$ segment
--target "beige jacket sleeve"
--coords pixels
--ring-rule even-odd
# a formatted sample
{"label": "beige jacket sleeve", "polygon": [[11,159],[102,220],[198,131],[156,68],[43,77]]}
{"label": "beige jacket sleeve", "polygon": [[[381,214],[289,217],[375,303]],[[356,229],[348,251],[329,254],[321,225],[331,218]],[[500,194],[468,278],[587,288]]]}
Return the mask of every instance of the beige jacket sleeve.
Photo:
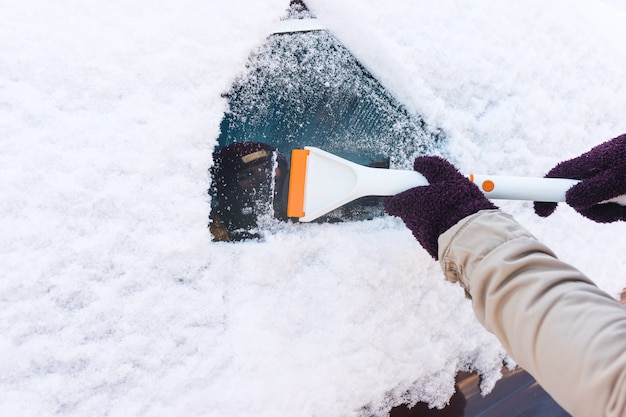
{"label": "beige jacket sleeve", "polygon": [[626,308],[598,288],[578,270],[559,260],[551,250],[537,240],[510,216],[497,210],[486,210],[465,218],[439,237],[439,258],[447,280],[460,283],[471,298],[476,316],[488,331],[496,335],[512,358],[522,367],[535,377],[542,387],[565,409],[574,416],[626,416]]}

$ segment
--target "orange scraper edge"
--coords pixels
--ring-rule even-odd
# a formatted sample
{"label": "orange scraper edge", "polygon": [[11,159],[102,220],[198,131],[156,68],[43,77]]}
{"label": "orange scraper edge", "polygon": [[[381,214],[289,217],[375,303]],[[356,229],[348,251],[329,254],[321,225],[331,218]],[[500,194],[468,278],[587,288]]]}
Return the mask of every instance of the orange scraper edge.
{"label": "orange scraper edge", "polygon": [[305,185],[306,176],[307,160],[310,150],[294,149],[291,155],[291,165],[288,196],[287,216],[300,218],[305,216],[304,207]]}

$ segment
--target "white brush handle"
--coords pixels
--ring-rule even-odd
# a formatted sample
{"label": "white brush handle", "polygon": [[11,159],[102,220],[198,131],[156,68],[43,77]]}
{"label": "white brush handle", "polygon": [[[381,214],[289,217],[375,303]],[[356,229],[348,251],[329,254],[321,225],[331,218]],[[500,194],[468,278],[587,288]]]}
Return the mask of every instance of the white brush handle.
{"label": "white brush handle", "polygon": [[[467,177],[478,186],[489,199],[517,200],[551,202],[564,202],[567,190],[579,182],[579,180],[555,178],[529,177],[502,176],[492,175],[477,175],[471,174]],[[419,172],[404,170],[387,170],[362,167],[358,174],[360,184],[365,187],[368,195],[393,195],[414,187],[428,185],[428,181]],[[604,202],[614,202],[626,207],[626,194]]]}
{"label": "white brush handle", "polygon": [[[470,174],[469,177],[485,194],[489,199],[525,200],[530,201],[553,202],[562,202],[566,201],[566,193],[569,189],[580,181],[571,179],[531,177],[498,176],[484,175],[476,175]],[[614,202],[624,206],[626,205],[626,195],[623,195],[601,203]]]}
{"label": "white brush handle", "polygon": [[477,175],[470,174],[469,178],[473,182],[491,199],[528,200],[532,201],[555,202],[564,202],[567,190],[579,182],[578,180],[555,178],[533,178],[505,176]]}

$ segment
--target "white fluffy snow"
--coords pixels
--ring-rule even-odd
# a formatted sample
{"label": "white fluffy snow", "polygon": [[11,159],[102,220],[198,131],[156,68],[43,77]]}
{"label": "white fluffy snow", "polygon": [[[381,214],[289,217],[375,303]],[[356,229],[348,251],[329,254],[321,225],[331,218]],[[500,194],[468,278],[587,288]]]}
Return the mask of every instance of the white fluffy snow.
{"label": "white fluffy snow", "polygon": [[[210,155],[227,102],[219,96],[242,71],[249,53],[262,42],[287,7],[288,0],[199,1],[24,0],[0,2],[0,266],[0,415],[39,416],[356,416],[363,412],[383,416],[392,405],[421,400],[440,406],[452,395],[455,371],[470,368],[485,375],[484,390],[492,388],[505,355],[498,342],[478,324],[460,288],[443,281],[440,270],[396,218],[337,225],[298,225],[274,231],[262,242],[212,244],[207,228]],[[449,153],[464,172],[541,176],[556,163],[626,131],[626,7],[618,0],[495,1],[307,0],[310,9],[408,108],[449,133]],[[626,285],[626,224],[597,225],[563,206],[548,220],[536,218],[529,203],[504,202],[500,205],[613,296]]]}

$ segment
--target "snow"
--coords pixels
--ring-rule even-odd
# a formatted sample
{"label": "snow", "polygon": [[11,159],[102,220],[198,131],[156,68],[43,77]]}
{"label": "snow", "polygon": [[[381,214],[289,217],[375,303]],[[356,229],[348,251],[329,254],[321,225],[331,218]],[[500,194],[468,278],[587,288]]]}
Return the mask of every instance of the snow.
{"label": "snow", "polygon": [[[439,407],[451,397],[456,370],[471,369],[483,374],[485,393],[495,384],[505,354],[499,343],[478,324],[460,288],[443,281],[441,271],[398,220],[389,218],[337,225],[299,225],[274,229],[262,242],[223,244],[209,242],[208,168],[226,103],[222,96],[287,7],[287,0],[221,2],[213,1],[25,1],[0,3],[0,260],[4,273],[0,285],[0,415],[181,416],[329,416],[384,415],[392,405],[422,400]],[[626,131],[626,48],[626,8],[620,0],[494,1],[308,0],[311,10],[401,102],[449,134],[449,155],[462,171],[542,176],[552,165]],[[501,206],[613,296],[626,286],[626,224],[596,225],[563,206],[549,220],[536,218],[529,203],[501,202]]]}

